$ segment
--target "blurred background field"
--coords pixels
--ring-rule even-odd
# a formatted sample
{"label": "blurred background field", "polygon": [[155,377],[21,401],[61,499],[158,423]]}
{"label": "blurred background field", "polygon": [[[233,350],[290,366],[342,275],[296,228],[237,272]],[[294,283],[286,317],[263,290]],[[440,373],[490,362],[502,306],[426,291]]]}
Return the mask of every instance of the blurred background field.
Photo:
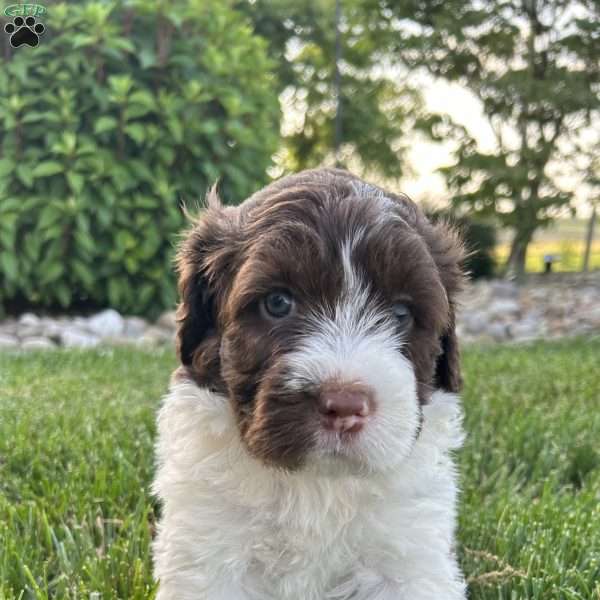
{"label": "blurred background field", "polygon": [[[83,313],[109,308],[153,319],[176,304],[172,260],[179,233],[185,227],[184,204],[193,211],[215,181],[225,202],[235,204],[272,179],[300,169],[326,165],[345,167],[390,190],[408,192],[432,214],[458,222],[475,257],[467,266],[473,277],[523,277],[542,268],[540,257],[549,252],[561,255],[556,272],[582,269],[586,224],[600,197],[600,6],[590,0],[447,1],[389,0],[93,0],[66,2],[47,0],[36,17],[46,27],[36,46],[16,45],[12,35],[0,30],[0,314],[18,316],[25,311]],[[23,3],[8,6],[0,18],[1,29],[34,8]],[[597,235],[587,269],[598,268]]]}
{"label": "blurred background field", "polygon": [[[586,233],[588,222],[582,219],[565,219],[558,219],[547,229],[542,229],[537,232],[528,248],[526,264],[526,270],[531,273],[544,272],[544,257],[550,254],[561,258],[552,268],[557,272],[577,272],[582,270]],[[499,235],[498,244],[494,252],[498,264],[504,264],[510,252],[510,235],[506,232]],[[600,238],[593,241],[591,248],[589,269],[594,270],[600,269]]]}

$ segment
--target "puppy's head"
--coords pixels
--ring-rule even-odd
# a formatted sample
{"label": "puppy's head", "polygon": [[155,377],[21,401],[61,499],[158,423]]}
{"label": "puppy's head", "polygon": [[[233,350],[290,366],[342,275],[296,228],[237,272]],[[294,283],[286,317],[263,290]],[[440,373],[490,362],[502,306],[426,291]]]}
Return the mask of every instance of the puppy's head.
{"label": "puppy's head", "polygon": [[178,256],[180,295],[178,344],[181,363],[196,382],[226,396],[233,407],[243,443],[251,454],[268,464],[293,469],[312,463],[340,462],[376,471],[394,465],[409,454],[421,424],[421,407],[435,388],[455,392],[460,388],[459,358],[454,325],[454,299],[461,282],[462,247],[455,235],[443,225],[432,226],[408,198],[391,195],[341,170],[306,171],[271,184],[238,207],[223,207],[213,193],[202,216],[183,243]]}

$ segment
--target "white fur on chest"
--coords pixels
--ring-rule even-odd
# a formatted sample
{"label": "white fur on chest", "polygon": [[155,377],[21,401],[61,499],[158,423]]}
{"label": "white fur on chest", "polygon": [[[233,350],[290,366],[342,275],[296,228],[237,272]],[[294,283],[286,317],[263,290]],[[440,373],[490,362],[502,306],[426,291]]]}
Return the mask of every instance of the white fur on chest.
{"label": "white fur on chest", "polygon": [[464,585],[452,551],[454,535],[457,487],[451,452],[462,443],[461,416],[457,396],[437,391],[424,409],[424,426],[410,456],[394,469],[379,473],[339,472],[340,465],[312,467],[293,473],[268,468],[248,455],[239,440],[234,416],[227,399],[189,382],[174,384],[159,413],[158,468],[153,490],[163,502],[163,514],[154,548],[155,574],[160,580],[159,600],[457,600],[465,598]]}

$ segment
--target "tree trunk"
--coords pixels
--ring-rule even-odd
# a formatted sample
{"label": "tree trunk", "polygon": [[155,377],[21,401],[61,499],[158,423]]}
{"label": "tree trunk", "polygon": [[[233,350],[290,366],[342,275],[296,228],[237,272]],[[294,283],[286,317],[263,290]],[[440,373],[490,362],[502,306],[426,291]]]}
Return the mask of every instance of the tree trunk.
{"label": "tree trunk", "polygon": [[526,256],[528,246],[533,236],[534,229],[525,229],[527,230],[516,231],[512,242],[509,256],[505,266],[505,277],[515,277],[520,280],[525,276]]}
{"label": "tree trunk", "polygon": [[592,207],[592,211],[589,222],[587,231],[585,251],[583,265],[583,271],[586,272],[589,270],[589,262],[591,250],[592,243],[594,234],[594,229],[596,218],[596,206],[595,203]]}

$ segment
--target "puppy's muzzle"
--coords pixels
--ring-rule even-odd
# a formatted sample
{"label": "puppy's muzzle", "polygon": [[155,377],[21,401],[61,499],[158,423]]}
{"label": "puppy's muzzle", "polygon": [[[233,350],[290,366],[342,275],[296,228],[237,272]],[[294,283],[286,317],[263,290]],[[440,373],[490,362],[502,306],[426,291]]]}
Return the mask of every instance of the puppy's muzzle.
{"label": "puppy's muzzle", "polygon": [[342,433],[358,433],[365,425],[369,417],[375,410],[374,392],[370,387],[357,383],[347,383],[334,382],[324,384],[321,388],[318,407],[323,427],[327,430]]}

